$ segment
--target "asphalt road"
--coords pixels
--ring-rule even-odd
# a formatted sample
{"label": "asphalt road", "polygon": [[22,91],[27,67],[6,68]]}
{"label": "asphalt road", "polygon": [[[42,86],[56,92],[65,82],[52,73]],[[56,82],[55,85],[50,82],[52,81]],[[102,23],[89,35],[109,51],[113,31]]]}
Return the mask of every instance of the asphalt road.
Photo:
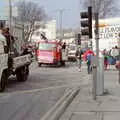
{"label": "asphalt road", "polygon": [[84,70],[84,72],[78,72],[78,70],[75,65],[76,64],[71,63],[67,63],[66,67],[64,67],[58,68],[49,66],[37,67],[37,64],[33,64],[30,68],[30,75],[28,81],[24,82],[17,82],[15,78],[13,80],[13,78],[9,81],[8,86],[5,92],[0,94],[0,120],[40,120],[40,119],[62,96],[66,93],[68,89],[80,84],[81,83],[86,79],[86,76],[87,72],[85,72],[85,68],[83,68]]}
{"label": "asphalt road", "polygon": [[75,63],[67,63],[66,67],[63,67],[57,68],[53,66],[46,66],[38,67],[37,64],[32,65],[32,67],[30,67],[30,73],[28,81],[24,82],[17,82],[17,80],[15,78],[10,80],[9,81],[7,88],[5,92],[11,92],[9,93],[13,92],[31,90],[41,89],[46,88],[57,87],[64,86],[68,86],[70,85],[79,83],[80,84],[83,79],[80,78],[84,78],[87,73],[87,72],[83,74],[83,72],[78,72],[78,70],[76,66],[75,67]]}

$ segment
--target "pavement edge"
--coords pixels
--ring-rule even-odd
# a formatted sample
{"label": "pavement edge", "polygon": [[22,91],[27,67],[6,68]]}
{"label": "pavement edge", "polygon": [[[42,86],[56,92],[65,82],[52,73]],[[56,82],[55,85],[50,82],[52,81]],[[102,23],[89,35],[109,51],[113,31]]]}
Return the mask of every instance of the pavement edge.
{"label": "pavement edge", "polygon": [[65,111],[69,105],[73,100],[79,92],[80,90],[80,88],[78,87],[76,88],[71,89],[65,94],[64,95],[50,110],[39,120],[58,120]]}

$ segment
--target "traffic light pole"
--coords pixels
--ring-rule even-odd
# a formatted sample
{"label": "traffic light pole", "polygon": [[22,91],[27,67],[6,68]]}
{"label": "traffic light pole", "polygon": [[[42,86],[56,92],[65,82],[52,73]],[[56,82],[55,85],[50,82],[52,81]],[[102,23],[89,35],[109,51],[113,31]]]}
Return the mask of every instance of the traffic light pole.
{"label": "traffic light pole", "polygon": [[[9,28],[10,34],[12,31],[12,27],[11,29],[12,24],[11,26],[12,20],[12,5],[11,0],[9,0]],[[11,43],[12,45],[11,40],[11,35],[10,38],[10,46],[9,51],[11,55],[12,50],[11,49]]]}
{"label": "traffic light pole", "polygon": [[[99,61],[99,31],[98,27],[99,23],[98,17],[98,13],[95,13],[95,33],[96,45],[96,49],[97,61]],[[99,65],[99,62],[98,63]]]}
{"label": "traffic light pole", "polygon": [[99,95],[97,96],[102,95],[103,95],[104,91],[104,66],[103,62],[104,60],[103,56],[100,56],[99,51],[99,14],[97,13],[95,13],[95,32],[96,46],[96,50],[97,64],[97,70],[96,68],[97,72],[96,71],[97,74],[96,85],[95,89],[96,87],[96,95]]}

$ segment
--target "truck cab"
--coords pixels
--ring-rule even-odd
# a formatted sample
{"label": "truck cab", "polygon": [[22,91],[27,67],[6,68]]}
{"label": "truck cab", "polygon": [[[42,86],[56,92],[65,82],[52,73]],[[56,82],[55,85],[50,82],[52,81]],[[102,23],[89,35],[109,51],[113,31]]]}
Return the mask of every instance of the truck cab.
{"label": "truck cab", "polygon": [[40,41],[38,44],[37,55],[38,65],[41,66],[43,64],[48,64],[60,66],[64,64],[65,64],[65,62],[66,56],[65,51],[63,51],[60,44],[56,41]]}

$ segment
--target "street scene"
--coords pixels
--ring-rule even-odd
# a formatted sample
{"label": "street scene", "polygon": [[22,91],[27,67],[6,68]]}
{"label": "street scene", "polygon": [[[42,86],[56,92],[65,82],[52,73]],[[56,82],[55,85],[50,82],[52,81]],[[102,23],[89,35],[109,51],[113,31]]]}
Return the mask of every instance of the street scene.
{"label": "street scene", "polygon": [[42,1],[36,0],[33,1],[29,0],[1,0],[0,3],[0,120],[119,120],[120,118],[120,41],[120,12],[119,8],[120,2],[113,0],[76,0],[72,1],[66,0],[67,1],[46,0]]}

